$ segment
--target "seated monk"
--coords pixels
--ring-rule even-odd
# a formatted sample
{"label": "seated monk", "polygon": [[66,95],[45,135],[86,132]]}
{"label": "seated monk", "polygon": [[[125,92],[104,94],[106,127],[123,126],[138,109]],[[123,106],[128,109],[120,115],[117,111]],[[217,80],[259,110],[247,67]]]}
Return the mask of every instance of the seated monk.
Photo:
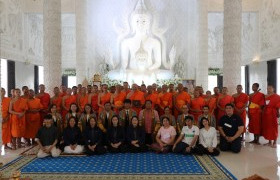
{"label": "seated monk", "polygon": [[185,105],[190,104],[191,97],[190,96],[187,92],[183,91],[183,85],[180,83],[177,88],[178,88],[178,92],[177,94],[172,97],[174,97],[173,101],[174,105],[174,115],[176,119],[181,112],[182,106]]}
{"label": "seated monk", "polygon": [[102,93],[99,93],[98,100],[99,111],[97,112],[99,113],[104,110],[104,107],[105,103],[110,102],[111,98],[111,94],[108,90],[108,86],[107,84],[103,84],[102,87]]}
{"label": "seated monk", "polygon": [[114,110],[118,115],[120,111],[122,109],[124,104],[123,103],[126,97],[126,94],[125,93],[121,91],[121,87],[120,85],[116,85],[116,89],[115,93],[111,95],[111,99],[110,101]]}

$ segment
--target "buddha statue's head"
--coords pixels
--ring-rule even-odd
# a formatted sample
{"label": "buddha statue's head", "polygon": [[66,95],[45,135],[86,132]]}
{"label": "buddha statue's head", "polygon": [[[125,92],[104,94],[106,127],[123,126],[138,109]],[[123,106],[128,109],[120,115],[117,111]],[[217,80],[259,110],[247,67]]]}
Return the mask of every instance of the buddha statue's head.
{"label": "buddha statue's head", "polygon": [[146,32],[150,29],[151,21],[151,15],[148,11],[145,5],[144,0],[139,0],[134,10],[131,15],[131,23],[133,30],[133,32],[148,33]]}

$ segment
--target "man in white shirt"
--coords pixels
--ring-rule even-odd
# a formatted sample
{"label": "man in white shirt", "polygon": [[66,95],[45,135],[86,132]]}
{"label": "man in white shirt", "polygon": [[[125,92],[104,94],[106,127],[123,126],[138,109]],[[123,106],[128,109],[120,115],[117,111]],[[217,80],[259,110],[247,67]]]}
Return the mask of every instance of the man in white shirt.
{"label": "man in white shirt", "polygon": [[198,139],[199,135],[199,130],[197,126],[193,125],[193,122],[194,120],[192,116],[186,116],[185,121],[185,125],[187,125],[183,127],[180,135],[177,140],[173,146],[173,152],[176,153],[189,154],[193,154],[202,155],[202,152],[196,147],[196,143]]}

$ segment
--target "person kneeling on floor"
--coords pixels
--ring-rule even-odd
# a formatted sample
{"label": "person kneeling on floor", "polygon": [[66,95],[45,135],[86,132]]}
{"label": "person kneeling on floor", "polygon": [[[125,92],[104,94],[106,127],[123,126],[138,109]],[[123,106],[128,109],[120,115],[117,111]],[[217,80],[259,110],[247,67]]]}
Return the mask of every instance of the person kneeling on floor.
{"label": "person kneeling on floor", "polygon": [[173,149],[172,149],[174,153],[191,154],[195,154],[200,155],[204,154],[197,148],[196,144],[199,136],[199,129],[197,126],[193,125],[193,122],[194,120],[192,116],[186,116],[185,119],[185,126],[182,127],[181,133],[177,140],[173,146]]}
{"label": "person kneeling on floor", "polygon": [[71,116],[69,120],[66,128],[63,133],[63,138],[65,147],[64,148],[64,153],[75,154],[79,154],[83,152],[84,151],[84,147],[82,142],[83,138],[80,128],[77,126],[75,117]]}
{"label": "person kneeling on floor", "polygon": [[51,124],[53,124],[52,115],[49,114],[44,117],[44,126],[40,128],[36,136],[35,140],[38,144],[40,148],[38,153],[37,156],[39,158],[43,158],[50,155],[53,157],[57,157],[59,156],[61,152],[60,150],[56,148],[56,146],[58,139],[58,131],[56,127]]}
{"label": "person kneeling on floor", "polygon": [[240,152],[241,148],[241,137],[240,137],[244,130],[244,125],[242,120],[241,117],[235,114],[233,114],[234,108],[235,107],[231,104],[227,104],[225,107],[226,115],[225,115],[220,119],[219,123],[218,128],[220,132],[221,137],[220,142],[220,150],[223,151],[227,151],[229,150],[235,153],[236,153]]}

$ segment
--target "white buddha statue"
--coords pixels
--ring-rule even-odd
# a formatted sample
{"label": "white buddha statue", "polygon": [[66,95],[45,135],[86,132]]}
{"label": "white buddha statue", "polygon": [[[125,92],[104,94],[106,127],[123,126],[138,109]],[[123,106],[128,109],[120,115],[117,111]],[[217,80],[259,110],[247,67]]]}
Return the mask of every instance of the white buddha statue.
{"label": "white buddha statue", "polygon": [[162,54],[167,52],[162,53],[162,48],[161,41],[154,37],[157,36],[152,34],[151,29],[152,16],[148,11],[144,3],[144,0],[139,0],[134,10],[131,15],[131,24],[132,32],[126,38],[121,41],[121,63],[119,71],[115,71],[109,72],[109,77],[112,78],[125,80],[129,81],[133,81],[139,84],[144,81],[146,84],[153,83],[158,79],[169,79],[173,77],[173,73],[170,67],[166,67],[167,62],[163,64],[168,70],[160,69],[162,62]]}

